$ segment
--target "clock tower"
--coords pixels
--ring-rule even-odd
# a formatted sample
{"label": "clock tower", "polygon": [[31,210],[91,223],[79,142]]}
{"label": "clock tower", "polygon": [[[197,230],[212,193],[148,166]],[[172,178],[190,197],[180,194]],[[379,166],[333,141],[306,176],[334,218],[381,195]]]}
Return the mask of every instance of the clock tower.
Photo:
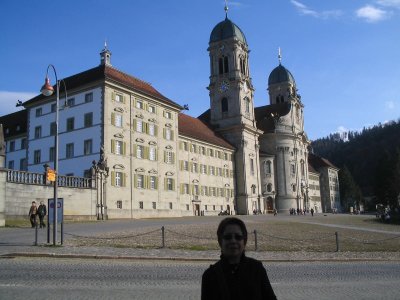
{"label": "clock tower", "polygon": [[259,200],[261,196],[259,166],[259,147],[258,138],[261,133],[256,127],[253,97],[254,91],[249,74],[248,56],[249,52],[245,36],[239,27],[229,19],[226,12],[226,18],[215,26],[211,33],[209,42],[210,70],[210,83],[208,87],[210,98],[210,122],[218,133],[236,147],[235,159],[236,193],[235,197],[236,203],[236,213],[241,214],[248,214],[256,210],[263,210],[263,203]]}

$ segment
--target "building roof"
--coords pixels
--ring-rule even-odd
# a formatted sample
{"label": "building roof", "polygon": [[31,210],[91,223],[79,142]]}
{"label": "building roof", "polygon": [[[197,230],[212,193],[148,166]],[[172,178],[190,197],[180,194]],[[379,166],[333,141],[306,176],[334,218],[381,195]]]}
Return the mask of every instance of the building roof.
{"label": "building roof", "polygon": [[230,38],[236,38],[240,41],[247,45],[247,42],[244,34],[240,28],[230,20],[226,17],[225,20],[217,24],[212,31],[210,37],[209,43],[211,43],[221,41]]}
{"label": "building roof", "polygon": [[[107,80],[114,81],[119,84],[124,85],[135,91],[155,98],[163,103],[176,107],[178,109],[183,109],[180,105],[164,96],[159,92],[150,84],[137,78],[120,71],[109,65],[104,64],[63,79],[68,90],[78,88],[84,84],[90,83],[99,80]],[[28,106],[46,98],[46,97],[40,94],[39,95],[23,103],[24,106]]]}
{"label": "building roof", "polygon": [[179,130],[179,134],[188,137],[196,139],[213,144],[230,149],[234,150],[235,148],[221,136],[212,130],[208,125],[198,118],[194,118],[183,113],[179,113],[178,125]]}
{"label": "building roof", "polygon": [[328,160],[317,155],[312,153],[309,153],[308,157],[308,161],[311,166],[316,170],[318,170],[321,168],[327,167],[332,168],[339,170],[339,168],[334,165]]}
{"label": "building roof", "polygon": [[272,132],[275,128],[275,121],[272,115],[277,116],[283,116],[287,115],[290,111],[291,107],[290,103],[286,102],[284,103],[278,103],[259,107],[255,108],[255,117],[257,125],[257,128],[262,130],[265,132]]}
{"label": "building roof", "polygon": [[268,80],[268,85],[281,83],[288,82],[295,84],[295,81],[293,76],[290,71],[280,64],[279,65],[279,66],[274,69],[270,74]]}
{"label": "building roof", "polygon": [[0,117],[0,124],[3,124],[4,136],[6,140],[15,136],[26,135],[27,131],[27,110],[24,109],[4,116]]}

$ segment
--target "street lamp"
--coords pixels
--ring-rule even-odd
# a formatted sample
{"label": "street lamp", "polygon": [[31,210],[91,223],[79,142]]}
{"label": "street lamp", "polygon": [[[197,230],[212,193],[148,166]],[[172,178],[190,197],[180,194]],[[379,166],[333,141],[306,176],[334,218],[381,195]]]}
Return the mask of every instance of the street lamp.
{"label": "street lamp", "polygon": [[[56,245],[57,241],[57,210],[58,188],[58,158],[59,146],[58,142],[59,126],[59,103],[60,85],[61,81],[58,80],[57,73],[53,64],[49,64],[47,68],[45,82],[41,89],[41,93],[45,96],[51,96],[54,92],[54,87],[50,84],[50,80],[48,76],[50,66],[53,69],[56,81],[56,113],[55,132],[55,136],[54,145],[55,143],[54,164],[55,179],[54,184],[54,199],[53,222],[53,245]],[[67,99],[67,95],[65,83],[64,81],[65,96]]]}

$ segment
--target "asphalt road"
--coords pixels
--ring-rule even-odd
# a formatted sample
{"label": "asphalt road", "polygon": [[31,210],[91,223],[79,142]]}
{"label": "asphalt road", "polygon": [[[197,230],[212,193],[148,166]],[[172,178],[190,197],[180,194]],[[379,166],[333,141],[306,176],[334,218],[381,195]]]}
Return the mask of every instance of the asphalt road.
{"label": "asphalt road", "polygon": [[[58,299],[196,299],[200,299],[201,275],[210,263],[202,262],[155,261],[75,259],[45,258],[0,258],[0,299]],[[279,299],[316,299],[320,300],[331,299],[394,299],[400,299],[400,290],[398,286],[400,279],[400,262],[272,262],[265,265],[274,289]]]}

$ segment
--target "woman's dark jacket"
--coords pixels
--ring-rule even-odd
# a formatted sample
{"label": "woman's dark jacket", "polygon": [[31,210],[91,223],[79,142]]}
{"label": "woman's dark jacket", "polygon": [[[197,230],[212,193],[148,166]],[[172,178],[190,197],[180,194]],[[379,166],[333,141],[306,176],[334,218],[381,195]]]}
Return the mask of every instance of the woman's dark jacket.
{"label": "woman's dark jacket", "polygon": [[201,300],[211,300],[215,299],[222,300],[232,300],[241,299],[256,300],[261,299],[263,300],[276,299],[276,298],[264,267],[260,261],[247,257],[243,255],[239,264],[235,265],[229,264],[227,260],[221,256],[221,260],[215,264],[210,266],[203,274],[202,279]]}

